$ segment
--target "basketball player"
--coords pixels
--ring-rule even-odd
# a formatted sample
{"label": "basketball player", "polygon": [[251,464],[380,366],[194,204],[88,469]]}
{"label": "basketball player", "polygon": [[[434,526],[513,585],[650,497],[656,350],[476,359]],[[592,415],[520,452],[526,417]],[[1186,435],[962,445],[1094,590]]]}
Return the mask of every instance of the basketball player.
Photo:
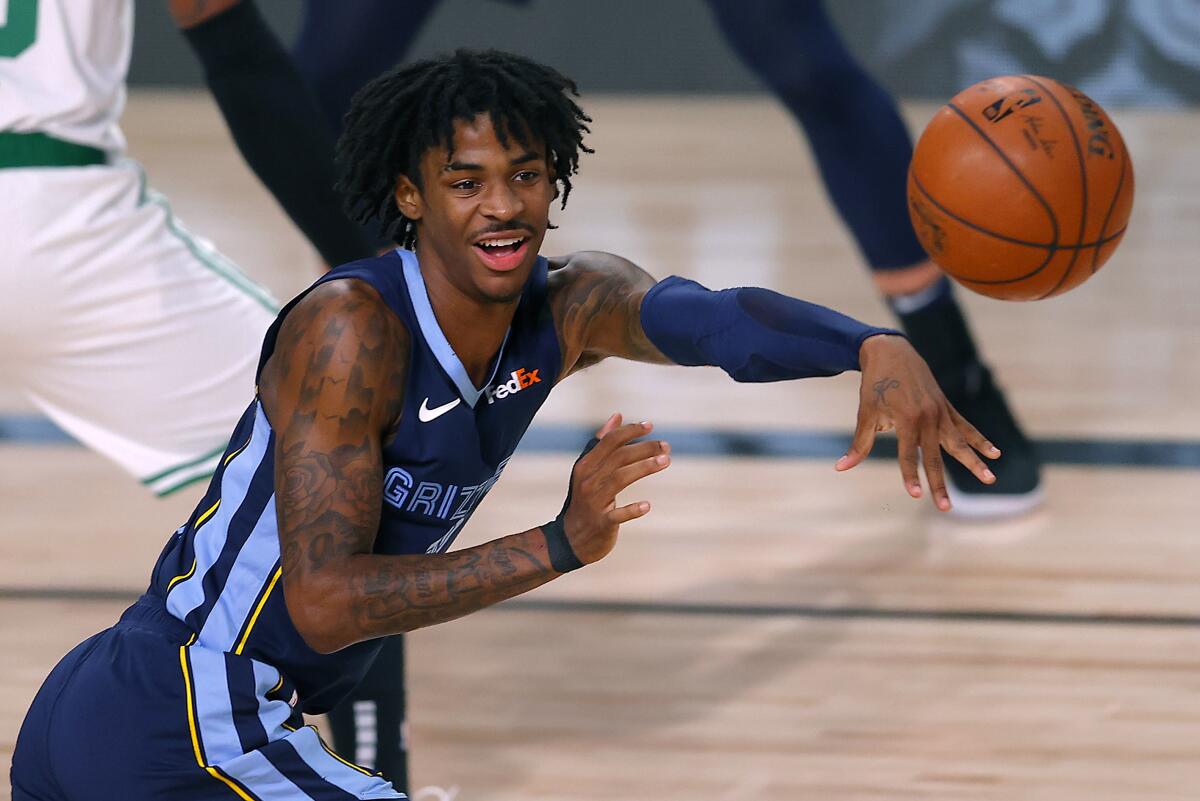
{"label": "basketball player", "polygon": [[[905,204],[905,178],[913,147],[893,98],[855,61],[819,0],[708,0],[720,28],[740,57],[781,100],[804,129],[829,195],[857,242],[877,286],[955,407],[987,432],[1005,453],[994,468],[998,480],[989,485],[977,482],[953,459],[946,466],[956,514],[966,517],[1021,515],[1042,501],[1038,459],[979,355],[949,280],[929,261],[914,235]],[[357,0],[352,5],[332,0],[307,0],[294,51],[297,65],[318,97],[329,127],[338,132],[353,95],[366,81],[403,59],[440,0]],[[360,744],[356,758],[376,766],[399,784],[407,769],[406,742],[402,732],[406,701],[398,677],[403,675],[402,641],[386,645],[372,670],[344,705],[329,715],[338,745]]]}
{"label": "basketball player", "polygon": [[[958,461],[948,461],[948,479],[956,514],[966,517],[1000,517],[1024,514],[1043,502],[1038,458],[978,353],[951,284],[925,254],[913,232],[906,206],[905,181],[913,147],[894,100],[860,65],[843,42],[820,0],[707,0],[719,26],[738,56],[780,99],[803,128],[830,197],[857,242],[877,286],[954,406],[990,435],[1006,454],[995,466],[996,482],[980,485]],[[440,0],[413,0],[399,5],[388,0],[362,0],[350,5],[331,0],[306,0],[303,21],[294,50],[298,66],[316,92],[330,124],[337,131],[353,93],[367,80],[401,59]]]}
{"label": "basketball player", "polygon": [[335,705],[362,675],[384,636],[448,621],[522,593],[604,557],[615,545],[620,525],[648,514],[648,502],[618,503],[618,493],[670,464],[668,444],[643,438],[653,426],[611,415],[570,472],[565,504],[554,521],[448,554],[461,528],[499,477],[535,413],[558,381],[611,355],[660,364],[717,365],[739,381],[769,381],[863,370],[856,435],[837,469],[849,469],[866,457],[877,430],[896,428],[905,490],[919,498],[919,447],[936,507],[949,510],[939,444],[985,482],[995,479],[972,449],[994,458],[1000,453],[949,405],[927,367],[903,337],[764,289],[710,290],[676,276],[657,283],[635,265],[610,253],[586,252],[548,260],[538,255],[554,198],[568,199],[589,119],[575,103],[575,85],[551,69],[503,52],[462,52],[401,68],[374,81],[355,100],[339,150],[345,169],[342,188],[362,221],[378,219],[403,248],[334,269],[285,307],[267,333],[258,369],[258,391],[236,427],[207,493],[161,553],[148,590],[113,627],[80,644],[50,673],[26,717],[13,757],[14,801],[64,801],[85,798],[402,798],[383,778],[337,757],[299,717]]}

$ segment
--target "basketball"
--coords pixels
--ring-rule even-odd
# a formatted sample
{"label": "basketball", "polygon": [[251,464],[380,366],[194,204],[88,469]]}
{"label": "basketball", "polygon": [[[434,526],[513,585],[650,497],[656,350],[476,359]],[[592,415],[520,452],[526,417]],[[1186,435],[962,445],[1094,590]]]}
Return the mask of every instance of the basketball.
{"label": "basketball", "polygon": [[991,78],[963,90],[940,109],[925,129],[916,146],[908,175],[908,208],[918,239],[933,261],[960,284],[986,296],[1007,300],[1038,300],[1065,293],[1093,276],[1112,254],[1125,233],[1135,191],[1133,169],[1123,139],[1106,112],[1078,89],[1041,76],[1016,75]]}

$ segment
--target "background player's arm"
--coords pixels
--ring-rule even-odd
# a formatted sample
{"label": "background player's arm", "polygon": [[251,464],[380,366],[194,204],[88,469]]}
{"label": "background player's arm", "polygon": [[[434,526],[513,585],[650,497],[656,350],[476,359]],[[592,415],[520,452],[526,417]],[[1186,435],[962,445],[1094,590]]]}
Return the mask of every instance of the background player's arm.
{"label": "background player's arm", "polygon": [[553,261],[550,298],[563,355],[563,377],[612,355],[645,362],[719,366],[737,381],[758,382],[831,375],[857,368],[863,373],[856,431],[849,451],[834,465],[841,471],[860,463],[870,451],[877,431],[896,429],[901,472],[908,493],[916,498],[922,494],[918,471],[922,453],[935,504],[944,511],[950,508],[940,450],[944,448],[987,484],[995,480],[972,448],[994,459],[1000,453],[949,404],[923,360],[905,339],[886,329],[872,328],[831,310],[762,289],[743,288],[713,292],[693,282],[673,277],[659,283],[631,262],[606,253],[581,252]]}
{"label": "background player's arm", "polygon": [[[375,291],[363,283],[346,279],[317,287],[288,313],[260,383],[260,396],[275,434],[275,490],[285,598],[292,621],[311,648],[328,653],[359,641],[451,620],[531,589],[561,575],[552,565],[546,535],[540,527],[449,554],[398,556],[372,554],[382,509],[383,470],[382,451],[402,412],[410,336]],[[666,450],[658,443],[624,444],[649,430],[640,424],[622,427],[616,419],[607,426],[600,446],[579,461],[573,473],[571,503],[563,513],[572,550],[583,564],[601,558],[614,546],[618,524],[646,513],[648,505],[614,506],[615,494],[641,477],[662,468],[654,459]]]}
{"label": "background player's arm", "polygon": [[316,101],[290,57],[250,0],[167,0],[172,15],[204,69],[205,78],[243,158],[328,265],[336,265],[373,255],[375,247],[363,230],[346,216],[335,188],[334,139]]}

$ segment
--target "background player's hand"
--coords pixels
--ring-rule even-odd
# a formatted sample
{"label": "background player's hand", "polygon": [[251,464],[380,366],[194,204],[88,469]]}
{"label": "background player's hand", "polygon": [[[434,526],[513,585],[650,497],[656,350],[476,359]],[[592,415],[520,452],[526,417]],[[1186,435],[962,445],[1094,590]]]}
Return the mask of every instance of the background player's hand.
{"label": "background player's hand", "polygon": [[922,490],[918,474],[918,464],[922,458],[934,503],[941,511],[949,511],[951,505],[946,489],[945,472],[941,454],[942,447],[966,467],[983,483],[994,483],[995,476],[980,459],[976,451],[992,459],[1000,457],[1000,451],[954,409],[944,395],[926,364],[905,338],[897,336],[879,335],[866,339],[860,351],[862,379],[856,430],[849,451],[834,464],[837,471],[848,470],[864,460],[872,448],[877,432],[895,430],[898,443],[898,458],[905,487],[912,498],[921,498]]}
{"label": "background player's hand", "polygon": [[564,530],[577,557],[586,564],[602,559],[615,546],[619,525],[647,514],[651,508],[649,502],[641,501],[618,507],[615,500],[618,493],[645,477],[665,469],[670,463],[668,443],[657,440],[631,442],[653,430],[649,422],[624,424],[619,413],[611,416],[597,434],[598,442],[577,461],[572,472],[569,496],[563,519]]}

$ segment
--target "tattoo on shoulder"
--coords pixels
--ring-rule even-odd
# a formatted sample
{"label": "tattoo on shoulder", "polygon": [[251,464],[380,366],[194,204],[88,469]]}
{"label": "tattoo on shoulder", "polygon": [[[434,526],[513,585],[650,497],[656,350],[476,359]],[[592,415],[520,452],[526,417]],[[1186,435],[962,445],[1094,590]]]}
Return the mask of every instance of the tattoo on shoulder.
{"label": "tattoo on shoulder", "polygon": [[618,356],[638,361],[663,362],[665,358],[646,337],[640,322],[640,303],[645,292],[654,285],[654,279],[631,263],[610,256],[611,261],[595,264],[571,262],[572,269],[564,272],[551,296],[557,334],[564,351],[563,375],[576,372],[600,361],[607,356]]}

